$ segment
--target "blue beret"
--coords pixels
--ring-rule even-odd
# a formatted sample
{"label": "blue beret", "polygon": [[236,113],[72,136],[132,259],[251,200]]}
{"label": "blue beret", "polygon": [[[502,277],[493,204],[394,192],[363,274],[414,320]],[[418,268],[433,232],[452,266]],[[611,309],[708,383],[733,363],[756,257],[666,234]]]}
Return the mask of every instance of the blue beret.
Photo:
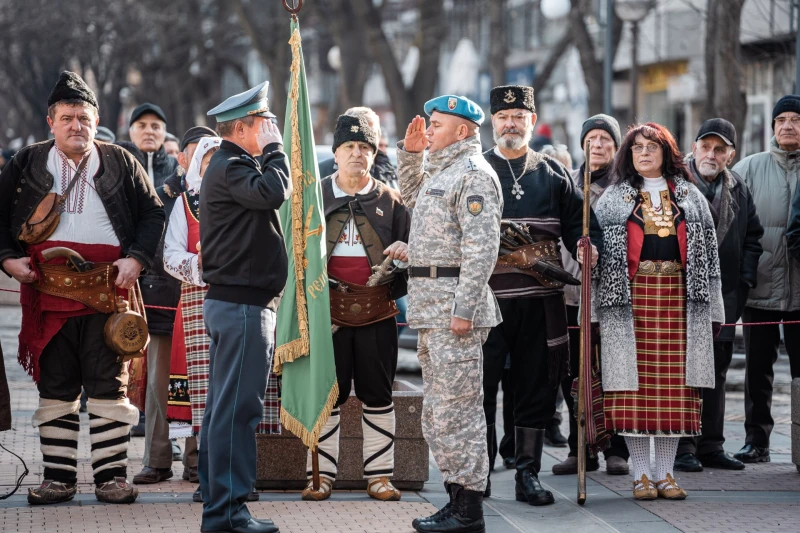
{"label": "blue beret", "polygon": [[259,116],[270,118],[267,96],[268,82],[266,81],[244,92],[234,95],[230,97],[207,113],[208,116],[215,116],[217,122],[224,122],[248,116]]}
{"label": "blue beret", "polygon": [[481,125],[485,117],[484,113],[480,106],[466,97],[451,95],[443,95],[430,100],[424,104],[424,112],[430,117],[435,110],[441,113],[454,115]]}

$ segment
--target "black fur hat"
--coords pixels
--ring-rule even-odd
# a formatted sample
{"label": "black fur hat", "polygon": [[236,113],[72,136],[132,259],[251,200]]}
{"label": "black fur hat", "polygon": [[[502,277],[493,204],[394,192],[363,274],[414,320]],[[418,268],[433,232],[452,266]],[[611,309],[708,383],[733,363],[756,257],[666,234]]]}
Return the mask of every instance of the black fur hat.
{"label": "black fur hat", "polygon": [[534,93],[533,87],[514,85],[499,86],[492,89],[490,95],[490,111],[492,115],[499,111],[509,109],[525,109],[535,114]]}
{"label": "black fur hat", "polygon": [[333,153],[342,143],[353,141],[364,142],[368,144],[372,147],[374,152],[377,152],[378,142],[377,132],[371,128],[365,117],[356,117],[345,115],[340,115],[337,120],[332,148]]}
{"label": "black fur hat", "polygon": [[81,100],[99,109],[99,106],[95,95],[81,77],[74,73],[69,71],[63,71],[60,76],[59,80],[53,88],[48,98],[48,107],[58,102],[66,100]]}

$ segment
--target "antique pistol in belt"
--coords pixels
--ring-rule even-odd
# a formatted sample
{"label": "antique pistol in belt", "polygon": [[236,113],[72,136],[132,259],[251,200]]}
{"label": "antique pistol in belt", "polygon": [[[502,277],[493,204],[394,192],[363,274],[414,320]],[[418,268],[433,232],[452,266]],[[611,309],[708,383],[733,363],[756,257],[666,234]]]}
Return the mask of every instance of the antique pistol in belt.
{"label": "antique pistol in belt", "polygon": [[547,241],[535,242],[527,227],[510,220],[503,220],[501,225],[504,229],[501,234],[498,265],[503,265],[523,270],[530,270],[557,284],[580,285],[580,281],[560,266],[560,258],[558,254],[558,245],[556,241]]}

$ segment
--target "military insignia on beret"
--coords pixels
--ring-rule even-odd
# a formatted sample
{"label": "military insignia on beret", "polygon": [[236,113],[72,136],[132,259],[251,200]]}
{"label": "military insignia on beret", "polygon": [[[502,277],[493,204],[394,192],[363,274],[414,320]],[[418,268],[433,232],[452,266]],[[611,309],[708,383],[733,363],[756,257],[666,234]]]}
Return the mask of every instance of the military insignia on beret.
{"label": "military insignia on beret", "polygon": [[467,198],[467,207],[470,214],[476,216],[482,212],[483,208],[483,203],[484,199],[483,196],[477,195],[473,195],[468,197]]}
{"label": "military insignia on beret", "polygon": [[351,132],[356,133],[359,131],[359,126],[352,125],[350,129]]}
{"label": "military insignia on beret", "polygon": [[506,93],[504,99],[502,100],[506,103],[512,103],[516,101],[516,97],[513,92],[513,91],[509,89]]}
{"label": "military insignia on beret", "polygon": [[452,111],[456,108],[457,104],[457,99],[454,97],[449,97],[447,105],[448,105],[448,109]]}

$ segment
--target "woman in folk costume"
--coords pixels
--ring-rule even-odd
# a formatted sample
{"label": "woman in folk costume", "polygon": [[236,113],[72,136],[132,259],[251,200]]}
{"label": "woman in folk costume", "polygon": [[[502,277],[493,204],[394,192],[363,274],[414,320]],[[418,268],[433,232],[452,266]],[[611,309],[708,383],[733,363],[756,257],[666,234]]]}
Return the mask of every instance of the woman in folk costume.
{"label": "woman in folk costume", "polygon": [[[593,276],[593,321],[599,321],[601,331],[604,407],[608,429],[624,436],[630,452],[634,471],[634,498],[644,500],[660,498],[683,500],[687,493],[677,485],[672,474],[679,438],[700,434],[700,388],[714,388],[713,339],[720,331],[724,316],[715,228],[707,201],[693,184],[670,132],[659,124],[649,123],[630,128],[614,160],[611,185],[595,206],[595,213],[603,231],[605,247]],[[655,469],[650,468],[650,437],[655,443]]]}
{"label": "woman in folk costume", "polygon": [[[203,315],[203,301],[208,288],[202,279],[202,259],[200,247],[199,196],[201,181],[206,168],[221,142],[220,137],[201,137],[197,143],[185,177],[186,192],[181,195],[181,205],[172,210],[165,239],[164,252],[165,271],[182,281],[181,297],[174,328],[170,380],[170,391],[167,416],[171,423],[171,437],[181,431],[178,422],[191,423],[190,437],[187,437],[186,454],[193,453],[195,460],[184,470],[184,479],[197,483],[196,438],[199,434],[205,409],[208,386],[209,360],[209,339],[206,333]],[[257,428],[258,433],[280,434],[278,390],[276,377],[270,372],[268,382],[262,419]],[[254,490],[249,497],[250,501],[258,500],[258,493]],[[195,501],[202,501],[198,489],[193,496]]]}

